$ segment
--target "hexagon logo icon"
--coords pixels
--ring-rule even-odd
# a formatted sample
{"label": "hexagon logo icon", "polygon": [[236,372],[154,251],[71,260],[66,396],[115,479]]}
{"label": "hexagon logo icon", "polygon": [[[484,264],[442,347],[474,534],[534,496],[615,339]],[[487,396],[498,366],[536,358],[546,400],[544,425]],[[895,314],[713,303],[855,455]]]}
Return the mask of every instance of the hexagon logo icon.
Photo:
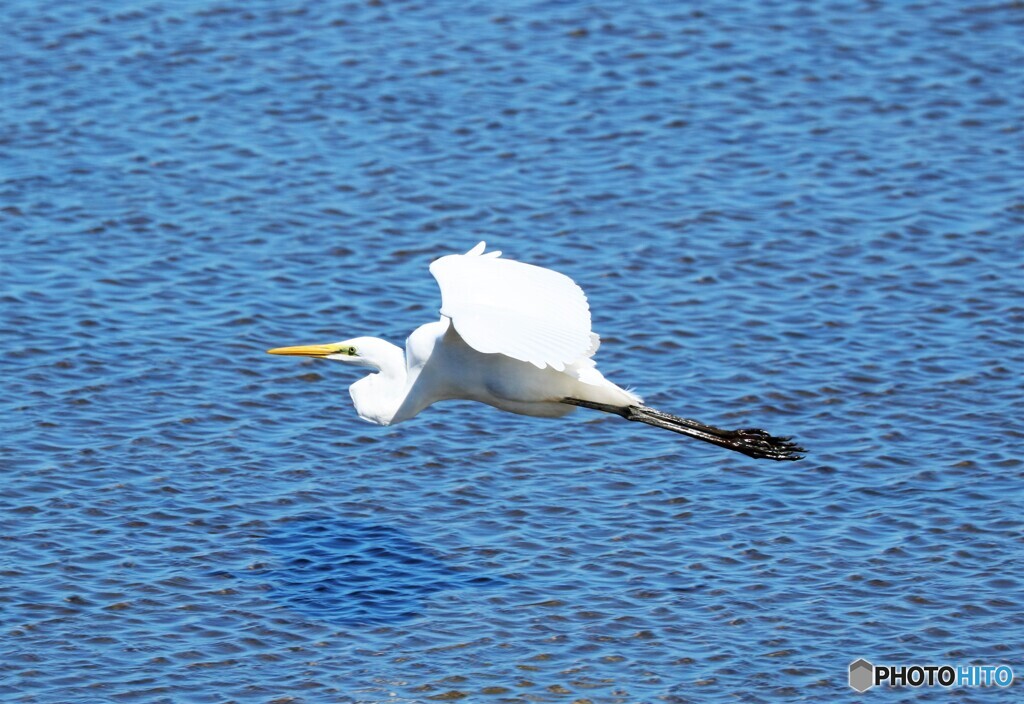
{"label": "hexagon logo icon", "polygon": [[859,692],[863,692],[874,686],[873,665],[862,658],[851,663],[849,667],[849,686]]}

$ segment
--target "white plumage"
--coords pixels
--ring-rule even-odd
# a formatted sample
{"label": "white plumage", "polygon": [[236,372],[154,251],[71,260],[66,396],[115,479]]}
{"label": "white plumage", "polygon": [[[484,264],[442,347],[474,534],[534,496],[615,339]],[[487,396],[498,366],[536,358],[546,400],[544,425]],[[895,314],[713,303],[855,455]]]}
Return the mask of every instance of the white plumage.
{"label": "white plumage", "polygon": [[464,255],[443,256],[429,266],[441,289],[441,320],[421,326],[407,338],[405,353],[393,344],[376,338],[361,337],[330,344],[273,349],[271,353],[329,358],[377,370],[350,387],[353,402],[361,418],[384,426],[409,419],[434,402],[450,399],[470,399],[520,414],[551,417],[570,414],[576,407],[562,402],[566,397],[621,407],[642,403],[639,397],[603,378],[591,358],[599,346],[599,337],[591,331],[591,318],[586,296],[571,278],[555,271],[500,257],[501,251],[486,252],[483,241]]}
{"label": "white plumage", "polygon": [[483,241],[463,255],[443,256],[429,266],[441,289],[441,320],[420,326],[407,338],[405,350],[378,338],[360,337],[329,344],[278,348],[270,353],[333,359],[374,371],[350,386],[350,394],[357,413],[362,419],[385,426],[411,419],[429,405],[446,399],[475,400],[512,413],[545,417],[562,417],[580,406],[608,412],[718,445],[756,458],[799,460],[801,449],[786,438],[776,438],[759,429],[724,430],[647,408],[639,396],[603,378],[592,358],[599,346],[599,337],[591,331],[590,309],[583,291],[569,277],[549,269],[501,258],[501,251],[486,252]]}
{"label": "white plumage", "polygon": [[592,354],[591,317],[586,297],[580,287],[569,277],[549,269],[501,258],[498,251],[483,254],[485,244],[481,242],[466,254],[445,256],[433,262],[429,268],[440,286],[442,297],[441,314],[451,319],[464,341],[479,352],[503,354],[543,369],[546,365],[562,372],[567,365]]}

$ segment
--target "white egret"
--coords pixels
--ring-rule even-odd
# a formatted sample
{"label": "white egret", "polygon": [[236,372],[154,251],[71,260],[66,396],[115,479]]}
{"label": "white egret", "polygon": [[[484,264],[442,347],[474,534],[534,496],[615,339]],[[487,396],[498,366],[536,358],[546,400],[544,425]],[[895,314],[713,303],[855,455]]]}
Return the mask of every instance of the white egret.
{"label": "white egret", "polygon": [[757,458],[797,460],[803,450],[786,438],[774,437],[759,429],[724,430],[645,407],[640,396],[607,380],[597,369],[593,358],[600,340],[591,330],[591,317],[586,297],[575,281],[559,272],[503,258],[500,251],[485,252],[485,242],[481,242],[464,255],[448,255],[435,260],[429,267],[442,292],[441,320],[420,326],[407,338],[405,352],[392,343],[374,337],[358,337],[333,343],[269,349],[270,354],[303,356],[335,360],[375,371],[350,386],[351,399],[359,416],[366,421],[387,426],[410,419],[435,402],[454,398],[478,401],[509,412],[531,416],[562,417],[581,406],[607,412],[693,437]]}

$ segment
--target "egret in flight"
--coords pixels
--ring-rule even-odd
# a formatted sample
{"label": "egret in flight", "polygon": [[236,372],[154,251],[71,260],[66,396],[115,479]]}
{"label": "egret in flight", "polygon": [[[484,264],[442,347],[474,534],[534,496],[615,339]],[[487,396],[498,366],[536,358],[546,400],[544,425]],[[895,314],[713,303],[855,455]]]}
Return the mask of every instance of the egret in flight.
{"label": "egret in flight", "polygon": [[478,401],[512,413],[549,418],[565,416],[579,406],[602,411],[686,435],[757,458],[795,461],[803,450],[787,438],[774,437],[759,429],[724,430],[648,408],[638,395],[607,380],[597,369],[593,357],[599,346],[599,336],[592,332],[590,310],[583,290],[569,277],[552,270],[500,257],[501,251],[486,252],[483,241],[465,254],[440,257],[428,267],[441,288],[441,320],[420,326],[407,338],[405,351],[391,343],[375,337],[358,337],[334,343],[275,348],[268,353],[335,360],[373,371],[350,386],[350,396],[361,419],[385,426],[408,420],[439,400],[460,399]]}

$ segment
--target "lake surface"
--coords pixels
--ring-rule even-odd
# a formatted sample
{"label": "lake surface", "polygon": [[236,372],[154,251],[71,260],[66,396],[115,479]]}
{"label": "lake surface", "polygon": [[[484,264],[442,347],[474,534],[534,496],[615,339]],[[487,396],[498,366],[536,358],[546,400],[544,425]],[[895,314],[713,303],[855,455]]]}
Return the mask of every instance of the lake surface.
{"label": "lake surface", "polygon": [[[641,702],[830,701],[855,697],[845,682],[849,662],[1010,664],[1017,672],[1013,688],[869,692],[887,700],[1019,701],[1024,651],[1024,400],[1024,13],[1018,3],[598,3],[40,2],[9,0],[0,7],[5,39],[0,49],[0,374],[0,691],[5,702]],[[586,289],[603,345],[596,359],[607,377],[637,389],[653,407],[727,427],[755,426],[797,437],[810,452],[802,463],[760,462],[662,431],[583,410],[561,421],[519,417],[462,401],[442,404],[393,429],[360,422],[347,396],[359,372],[336,363],[266,356],[267,347],[376,335],[400,343],[415,326],[436,319],[440,296],[426,268],[436,256],[467,250],[481,239],[513,258],[563,270]]]}

